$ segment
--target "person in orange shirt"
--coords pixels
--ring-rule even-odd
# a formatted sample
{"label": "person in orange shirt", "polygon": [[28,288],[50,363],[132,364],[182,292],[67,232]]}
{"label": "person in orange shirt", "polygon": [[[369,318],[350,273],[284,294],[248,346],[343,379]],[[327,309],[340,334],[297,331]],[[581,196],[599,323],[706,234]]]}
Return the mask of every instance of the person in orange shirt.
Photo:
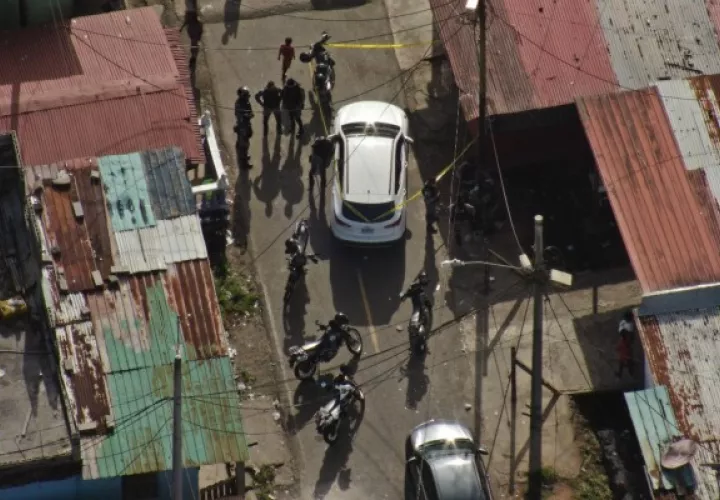
{"label": "person in orange shirt", "polygon": [[292,44],[293,40],[289,37],[287,37],[284,44],[281,45],[278,52],[278,61],[282,60],[282,72],[281,79],[284,84],[286,80],[286,74],[291,65],[292,62],[295,58],[295,50]]}

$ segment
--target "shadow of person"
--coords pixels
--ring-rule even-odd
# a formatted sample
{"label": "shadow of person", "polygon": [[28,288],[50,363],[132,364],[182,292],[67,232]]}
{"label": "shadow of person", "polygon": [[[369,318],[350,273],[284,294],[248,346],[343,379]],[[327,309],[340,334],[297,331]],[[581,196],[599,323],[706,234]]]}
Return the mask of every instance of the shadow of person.
{"label": "shadow of person", "polygon": [[408,358],[407,365],[401,369],[401,373],[408,381],[406,393],[406,407],[411,410],[416,410],[418,405],[427,392],[429,384],[429,378],[426,372],[425,361],[425,355],[413,354]]}
{"label": "shadow of person", "polygon": [[291,434],[296,434],[311,420],[315,413],[330,396],[327,392],[320,387],[318,382],[314,380],[308,380],[300,382],[293,395],[293,412],[287,416],[287,428]]}
{"label": "shadow of person", "polygon": [[225,31],[222,36],[221,40],[223,45],[227,45],[229,41],[230,37],[237,38],[237,33],[239,24],[241,0],[226,0],[224,7],[224,21]]}
{"label": "shadow of person", "polygon": [[308,124],[308,129],[313,133],[315,137],[331,135],[332,123],[332,108],[326,105],[322,105],[317,98],[315,92],[309,89],[308,91],[310,106],[312,110],[312,114],[310,122]]}
{"label": "shadow of person", "polygon": [[436,262],[436,252],[433,234],[429,232],[426,232],[425,245],[425,249],[423,269],[426,273],[428,280],[427,292],[430,299],[433,300],[435,290],[439,281],[439,274]]}
{"label": "shadow of person", "polygon": [[235,185],[235,195],[233,203],[231,223],[233,240],[235,245],[247,249],[248,237],[250,230],[250,223],[251,217],[250,202],[251,186],[248,169],[239,169],[239,173]]}
{"label": "shadow of person", "polygon": [[296,141],[295,136],[291,136],[288,151],[288,156],[283,166],[282,171],[281,193],[286,203],[284,211],[285,216],[289,219],[293,216],[293,206],[301,202],[303,197],[304,185],[302,178],[303,171],[300,161],[300,156],[302,153],[302,142]]}
{"label": "shadow of person", "polygon": [[327,447],[323,462],[314,490],[313,499],[324,499],[330,491],[333,484],[337,481],[338,487],[344,491],[350,489],[352,478],[352,470],[348,466],[348,461],[353,448],[353,441],[355,433],[361,422],[364,415],[364,403],[360,408],[356,405],[348,410],[349,415],[342,421],[338,439],[334,444]]}
{"label": "shadow of person", "polygon": [[284,341],[284,349],[287,354],[290,347],[302,344],[305,340],[305,325],[304,321],[307,310],[307,305],[310,301],[307,286],[304,278],[301,278],[295,287],[295,289],[290,299],[283,309],[283,326],[285,334]]}
{"label": "shadow of person", "polygon": [[280,139],[280,135],[276,135],[272,156],[270,156],[267,135],[264,135],[263,140],[262,167],[262,172],[255,179],[253,183],[253,189],[257,198],[261,201],[265,203],[265,213],[267,217],[271,217],[273,212],[273,202],[279,193],[280,189],[280,176],[279,167],[281,148]]}

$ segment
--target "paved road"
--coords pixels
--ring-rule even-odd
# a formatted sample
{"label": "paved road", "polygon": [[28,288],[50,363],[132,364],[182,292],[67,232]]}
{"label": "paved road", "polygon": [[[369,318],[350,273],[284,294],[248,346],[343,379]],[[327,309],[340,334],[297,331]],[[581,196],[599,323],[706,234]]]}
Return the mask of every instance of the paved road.
{"label": "paved road", "polygon": [[[276,137],[272,127],[267,141],[263,141],[261,123],[257,117],[252,149],[255,168],[237,183],[238,196],[251,212],[250,237],[279,349],[283,351],[313,334],[314,320],[327,321],[337,309],[345,312],[364,335],[365,351],[356,376],[367,392],[366,412],[354,439],[347,439],[328,449],[309,421],[319,405],[312,403],[318,391],[290,382],[291,395],[299,405],[293,416],[304,458],[302,498],[382,499],[403,497],[404,438],[412,427],[431,417],[461,418],[474,428],[473,414],[463,406],[473,398],[473,359],[464,356],[459,331],[451,327],[430,341],[430,354],[423,364],[409,358],[406,348],[406,330],[398,331],[395,325],[405,324],[410,313],[410,304],[399,304],[397,296],[421,269],[426,268],[435,283],[439,283],[437,265],[442,255],[440,238],[426,238],[421,204],[410,205],[407,242],[394,249],[361,251],[344,248],[331,240],[325,212],[320,203],[308,204],[307,190],[308,138],[299,142],[288,136]],[[285,36],[292,36],[299,46],[308,45],[325,28],[339,41],[391,32],[384,3],[375,1],[359,7],[294,14],[318,19],[301,20],[279,15],[240,22],[236,37],[225,37],[223,24],[206,24],[205,46],[239,50],[210,51],[208,58],[215,83],[217,101],[223,108],[219,117],[225,144],[234,145],[232,106],[238,84],[258,89],[269,79],[279,81],[279,67],[274,50],[245,50],[249,47],[276,47]],[[335,50],[337,73],[336,101],[375,99],[403,105],[399,79],[381,86],[400,73],[397,56],[392,50]],[[324,256],[319,264],[310,266],[305,290],[297,289],[287,314],[282,313],[282,297],[286,274],[282,243],[299,216],[310,219],[312,250]],[[307,111],[304,117],[311,136],[323,132],[320,115]],[[297,62],[289,72],[305,86],[310,86],[308,70]],[[410,162],[410,192],[420,188],[421,181],[414,157]],[[440,307],[435,316],[435,325],[452,318],[448,309]],[[439,289],[435,296],[436,306],[444,304],[444,289]],[[376,43],[392,43],[392,35],[376,38]],[[399,2],[395,7],[409,4],[408,9],[419,10],[418,4]],[[347,361],[347,353],[343,352],[338,362]],[[322,18],[344,20],[331,23]]]}

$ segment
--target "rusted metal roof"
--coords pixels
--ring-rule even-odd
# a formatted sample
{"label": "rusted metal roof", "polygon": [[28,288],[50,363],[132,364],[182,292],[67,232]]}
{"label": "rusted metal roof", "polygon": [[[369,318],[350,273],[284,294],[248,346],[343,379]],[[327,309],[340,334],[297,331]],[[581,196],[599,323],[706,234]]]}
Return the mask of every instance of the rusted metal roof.
{"label": "rusted metal roof", "polygon": [[107,356],[110,371],[114,372],[173,363],[174,351],[167,347],[176,344],[179,334],[184,339],[187,351],[187,359],[205,359],[227,355],[226,342],[208,260],[170,264],[167,272],[121,277],[117,288],[88,293],[87,300],[100,346]]}
{"label": "rusted metal roof", "polygon": [[[163,471],[172,469],[172,416],[173,364],[110,374],[108,378],[114,408],[117,408],[116,430],[106,435],[82,439],[81,445],[84,479],[93,479]],[[183,424],[183,462],[186,468],[208,464],[233,463],[248,460],[248,451],[243,429],[238,397],[234,382],[233,371],[229,357],[202,361],[192,361],[183,364],[182,410]]]}
{"label": "rusted metal roof", "polygon": [[157,15],[151,7],[73,19],[67,28],[47,26],[0,34],[0,67],[4,68],[0,86],[0,130],[16,130],[23,158],[27,164],[43,164],[73,158],[101,156],[178,145],[191,162],[204,163],[200,134],[188,76],[187,59],[179,57],[177,35],[164,30]]}
{"label": "rusted metal roof", "polygon": [[[487,7],[487,95],[489,115],[511,113],[572,103],[577,98],[627,89],[639,89],[661,79],[720,73],[720,48],[717,34],[720,30],[720,9],[713,0],[692,0],[671,4],[658,0],[631,2],[619,0],[558,0],[550,3],[539,0],[491,0]],[[471,121],[478,117],[478,79],[477,46],[473,23],[463,20],[465,0],[430,0],[460,94],[466,120]]]}
{"label": "rusted metal roof", "polygon": [[114,426],[111,405],[103,363],[91,322],[85,321],[55,328],[55,335],[58,348],[60,378],[65,385],[68,396],[66,403],[70,416],[74,418],[76,427],[81,433],[91,431],[96,432],[106,430]]}
{"label": "rusted metal roof", "polygon": [[655,384],[667,386],[678,427],[683,435],[698,442],[700,448],[692,461],[698,484],[697,498],[718,498],[720,491],[715,473],[712,469],[698,465],[704,463],[717,463],[720,456],[720,423],[717,418],[720,407],[720,386],[717,382],[717,361],[720,351],[717,338],[720,333],[720,308],[714,307],[709,309],[693,310],[677,313],[641,317],[639,323],[639,333]]}
{"label": "rusted metal roof", "polygon": [[192,215],[196,213],[196,206],[191,186],[185,171],[185,158],[181,150],[175,146],[160,150],[146,151],[140,154],[145,168],[148,190],[151,198],[153,210],[159,219],[171,219],[176,217]]}
{"label": "rusted metal roof", "polygon": [[[698,150],[697,144],[708,144],[709,139],[697,139],[709,133],[704,122],[709,113],[702,113],[697,101],[687,92],[676,98],[662,98],[664,81],[658,87],[580,99],[577,103],[578,110],[636,275],[645,293],[720,281],[720,232],[718,228],[718,204],[715,195],[716,168],[698,168],[691,158]],[[687,89],[701,84],[696,80],[683,83],[668,82],[669,88],[685,85]],[[709,166],[716,165],[713,155],[707,150],[700,155],[711,160]],[[718,106],[714,97],[706,103]],[[665,101],[682,110],[664,106]],[[700,82],[713,81],[701,76]],[[711,115],[710,122],[716,123],[715,115]],[[708,92],[703,99],[712,97]]]}
{"label": "rusted metal roof", "polygon": [[[41,218],[48,249],[54,258],[56,275],[64,275],[68,292],[77,292],[97,288],[93,278],[93,272],[98,271],[104,281],[109,276],[112,265],[112,249],[105,208],[105,200],[102,186],[98,179],[93,177],[93,172],[97,173],[97,167],[94,160],[80,160],[76,161],[37,167],[26,170],[26,179],[29,171],[34,173],[34,187],[43,186],[41,194],[34,190],[41,200],[42,210]],[[57,186],[52,183],[63,171],[70,179],[69,185]]]}

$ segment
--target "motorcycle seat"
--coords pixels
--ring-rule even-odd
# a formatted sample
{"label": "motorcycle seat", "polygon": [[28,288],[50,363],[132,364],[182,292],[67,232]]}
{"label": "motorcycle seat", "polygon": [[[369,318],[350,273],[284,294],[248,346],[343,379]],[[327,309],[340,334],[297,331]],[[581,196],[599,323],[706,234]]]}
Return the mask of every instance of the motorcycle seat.
{"label": "motorcycle seat", "polygon": [[317,340],[304,344],[302,348],[305,351],[310,351],[314,350],[320,345],[321,341],[322,340]]}

